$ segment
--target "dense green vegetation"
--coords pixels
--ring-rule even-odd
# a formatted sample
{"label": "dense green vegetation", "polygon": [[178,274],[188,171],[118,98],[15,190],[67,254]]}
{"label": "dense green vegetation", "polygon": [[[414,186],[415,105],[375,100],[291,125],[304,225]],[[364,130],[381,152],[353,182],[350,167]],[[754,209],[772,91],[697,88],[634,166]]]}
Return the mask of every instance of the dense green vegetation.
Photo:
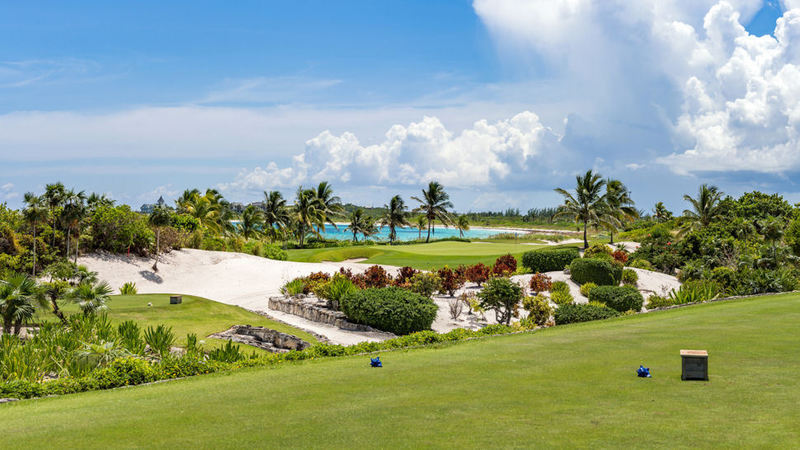
{"label": "dense green vegetation", "polygon": [[[800,366],[800,355],[796,350],[795,325],[800,318],[800,295],[783,295],[703,305],[612,320],[550,329],[536,333],[486,339],[438,348],[380,354],[385,367],[372,370],[366,356],[303,362],[273,370],[256,369],[198,377],[147,386],[12,403],[0,406],[0,420],[5,425],[4,445],[10,448],[54,446],[71,447],[151,446],[172,448],[200,441],[212,447],[268,446],[327,447],[335,446],[396,447],[410,446],[453,447],[573,446],[582,447],[790,447],[800,440],[800,390],[789,367]],[[679,350],[683,348],[708,349],[710,356],[710,382],[681,382]],[[634,371],[641,363],[651,368],[653,379],[637,378]]]}

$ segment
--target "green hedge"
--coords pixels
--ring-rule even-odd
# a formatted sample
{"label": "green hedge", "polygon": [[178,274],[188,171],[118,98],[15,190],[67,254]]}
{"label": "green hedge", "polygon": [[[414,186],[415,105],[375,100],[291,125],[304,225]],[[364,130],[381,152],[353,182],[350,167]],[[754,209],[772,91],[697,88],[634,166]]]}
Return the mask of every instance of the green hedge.
{"label": "green hedge", "polygon": [[557,309],[554,316],[556,325],[560,325],[572,323],[585,322],[616,317],[621,313],[608,307],[590,304],[578,304],[572,303],[562,305]]}
{"label": "green hedge", "polygon": [[402,288],[394,287],[374,288],[359,290],[345,297],[342,306],[342,310],[349,319],[357,323],[365,324],[384,331],[388,331],[399,335],[430,329],[439,307],[429,298]]}
{"label": "green hedge", "polygon": [[622,312],[633,310],[637,312],[641,310],[644,300],[642,295],[635,287],[629,286],[598,286],[590,291],[589,296],[589,300],[604,303],[609,307],[617,311]]}
{"label": "green hedge", "polygon": [[608,285],[619,285],[622,275],[622,266],[605,260],[592,258],[582,258],[573,260],[570,266],[570,271],[571,277],[576,283],[581,284],[592,282],[599,286]]}
{"label": "green hedge", "polygon": [[567,266],[575,259],[579,258],[579,250],[575,247],[568,248],[546,249],[527,251],[522,256],[522,265],[533,273],[538,272],[542,273],[546,272],[563,270]]}

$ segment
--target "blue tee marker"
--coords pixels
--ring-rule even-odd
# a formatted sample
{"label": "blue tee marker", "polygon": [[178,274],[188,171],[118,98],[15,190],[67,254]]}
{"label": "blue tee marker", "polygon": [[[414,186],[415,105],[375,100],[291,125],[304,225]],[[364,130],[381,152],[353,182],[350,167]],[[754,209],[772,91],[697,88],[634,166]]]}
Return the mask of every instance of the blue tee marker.
{"label": "blue tee marker", "polygon": [[371,362],[370,363],[371,367],[382,367],[382,363],[379,356],[375,358],[371,358]]}
{"label": "blue tee marker", "polygon": [[650,378],[651,377],[650,370],[649,368],[646,368],[642,365],[640,365],[639,370],[638,368],[637,373],[638,377]]}

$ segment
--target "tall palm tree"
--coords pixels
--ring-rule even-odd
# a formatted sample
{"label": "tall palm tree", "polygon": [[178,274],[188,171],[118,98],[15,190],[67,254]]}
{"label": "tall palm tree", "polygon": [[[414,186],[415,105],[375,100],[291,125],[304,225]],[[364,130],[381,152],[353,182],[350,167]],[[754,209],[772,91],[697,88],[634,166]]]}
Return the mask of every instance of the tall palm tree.
{"label": "tall palm tree", "polygon": [[265,229],[273,238],[277,237],[278,231],[284,230],[290,223],[290,217],[286,202],[280,191],[272,191],[268,192],[264,191],[264,221]]}
{"label": "tall palm tree", "polygon": [[254,236],[258,235],[260,233],[264,218],[263,212],[253,205],[248,205],[242,213],[238,231],[242,234],[245,239],[249,239]]}
{"label": "tall palm tree", "polygon": [[187,213],[187,206],[192,202],[198,197],[200,197],[200,192],[196,189],[186,189],[176,201],[177,209],[179,213]]}
{"label": "tall palm tree", "polygon": [[374,235],[379,233],[379,228],[377,225],[377,221],[374,217],[366,216],[363,223],[363,227],[361,231],[364,237],[365,241]]}
{"label": "tall palm tree", "polygon": [[671,219],[673,215],[665,206],[663,202],[660,201],[655,204],[653,212],[654,214],[654,218],[659,222],[664,222]]}
{"label": "tall palm tree", "polygon": [[309,232],[319,236],[319,230],[315,227],[321,227],[324,223],[324,214],[319,208],[320,203],[317,201],[315,189],[304,189],[301,185],[297,191],[295,202],[292,208],[292,220],[296,227],[298,242],[300,247],[303,247],[305,237]]}
{"label": "tall palm tree", "polygon": [[386,211],[381,218],[380,223],[385,226],[389,226],[389,237],[390,243],[393,243],[396,238],[396,227],[409,226],[407,209],[403,199],[398,195],[396,195],[391,198],[389,205],[384,205]]}
{"label": "tall palm tree", "polygon": [[625,222],[634,220],[639,214],[634,206],[634,202],[630,196],[630,191],[621,181],[613,179],[607,179],[606,184],[607,228],[610,233],[610,244],[614,244],[613,237],[614,231],[616,231],[618,226]]}
{"label": "tall palm tree", "polygon": [[220,205],[214,201],[213,197],[202,195],[193,195],[178,206],[185,213],[196,219],[200,228],[205,228],[215,232],[221,232],[219,224],[220,214]]}
{"label": "tall palm tree", "polygon": [[327,181],[324,181],[319,183],[319,184],[314,192],[314,198],[323,220],[320,226],[321,230],[325,231],[325,223],[331,224],[334,228],[338,228],[333,219],[336,215],[342,211],[341,202],[340,198],[334,195],[332,187]]}
{"label": "tall palm tree", "polygon": [[364,212],[362,208],[358,208],[352,212],[350,218],[350,222],[346,230],[347,230],[353,233],[353,243],[357,242],[357,237],[358,233],[362,233],[365,228],[365,221]]}
{"label": "tall palm tree", "polygon": [[18,335],[23,323],[31,319],[35,312],[34,303],[37,293],[37,287],[34,279],[24,274],[13,274],[4,282],[0,282],[0,315],[3,321],[3,334],[12,334]]}
{"label": "tall palm tree", "polygon": [[421,240],[421,234],[422,230],[426,229],[427,225],[427,218],[423,215],[419,215],[416,220],[416,221],[415,225],[418,230],[418,240]]}
{"label": "tall palm tree", "polygon": [[693,198],[687,194],[683,195],[684,200],[690,203],[691,209],[684,210],[683,215],[686,220],[682,232],[690,230],[706,228],[712,221],[720,218],[722,213],[720,206],[720,202],[724,194],[715,186],[711,186],[704,184],[700,186],[697,198]]}
{"label": "tall palm tree", "polygon": [[74,230],[76,234],[76,238],[74,262],[77,263],[78,250],[81,230],[83,222],[86,216],[86,209],[85,204],[86,196],[84,191],[75,192],[74,190],[69,190],[65,195],[65,202],[61,216],[62,220],[66,223],[67,235],[66,256],[69,257],[70,251],[71,236]]}
{"label": "tall palm tree", "polygon": [[427,190],[422,189],[422,198],[412,196],[411,198],[415,200],[421,204],[413,211],[423,213],[427,219],[428,235],[425,242],[429,242],[431,234],[431,229],[436,219],[441,221],[445,226],[452,222],[452,218],[447,209],[454,207],[449,200],[449,196],[444,190],[443,186],[435,181],[430,182]]}
{"label": "tall palm tree", "polygon": [[87,209],[90,215],[94,213],[98,208],[105,206],[113,206],[115,202],[114,200],[110,199],[104,194],[91,193],[86,200]]}
{"label": "tall palm tree", "polygon": [[106,309],[109,298],[113,291],[107,282],[102,282],[95,284],[85,282],[80,284],[71,292],[71,297],[78,305],[84,315],[89,315],[97,312],[97,311]]}
{"label": "tall palm tree", "polygon": [[587,228],[589,224],[598,225],[605,222],[602,217],[606,205],[605,201],[606,197],[603,193],[603,189],[605,182],[600,175],[590,170],[584,175],[577,175],[575,192],[571,193],[562,188],[556,188],[555,191],[564,197],[564,203],[554,217],[567,216],[572,218],[576,224],[583,224],[583,232],[584,248],[588,248]]}
{"label": "tall palm tree", "polygon": [[470,227],[468,217],[465,215],[461,215],[457,217],[456,226],[458,230],[461,238],[465,237],[464,236],[464,231],[468,231]]}
{"label": "tall palm tree", "polygon": [[48,207],[52,220],[52,228],[51,247],[55,247],[55,241],[57,225],[57,213],[56,215],[57,208],[62,206],[66,192],[65,186],[60,182],[46,185],[44,194],[43,195],[45,201]]}
{"label": "tall palm tree", "polygon": [[148,217],[148,222],[156,231],[156,245],[155,260],[152,268],[154,272],[158,272],[158,264],[160,253],[160,233],[162,228],[170,224],[171,218],[169,210],[164,205],[157,205]]}
{"label": "tall palm tree", "polygon": [[25,220],[32,226],[33,242],[33,254],[32,275],[34,278],[36,274],[37,254],[37,244],[36,240],[37,234],[37,226],[47,220],[48,213],[43,199],[29,192],[24,195],[24,202],[26,206],[23,212]]}

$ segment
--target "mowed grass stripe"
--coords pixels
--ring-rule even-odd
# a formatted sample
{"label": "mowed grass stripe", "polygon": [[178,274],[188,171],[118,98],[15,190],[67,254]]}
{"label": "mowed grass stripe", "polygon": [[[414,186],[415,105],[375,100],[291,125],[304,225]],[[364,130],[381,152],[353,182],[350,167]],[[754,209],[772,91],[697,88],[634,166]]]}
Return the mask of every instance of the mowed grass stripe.
{"label": "mowed grass stripe", "polygon": [[[369,369],[367,356],[311,361],[277,368],[252,370],[194,378],[155,385],[21,402],[0,407],[0,420],[5,430],[4,445],[10,447],[78,446],[85,447],[131,446],[260,447],[517,447],[546,446],[725,447],[780,446],[800,442],[800,385],[794,376],[800,364],[796,328],[800,315],[800,296],[793,294],[710,304],[517,335],[484,339],[439,348],[383,353],[384,369]],[[709,349],[711,382],[681,382],[679,350],[683,348]],[[654,379],[638,379],[634,373],[640,362],[652,368]]]}

